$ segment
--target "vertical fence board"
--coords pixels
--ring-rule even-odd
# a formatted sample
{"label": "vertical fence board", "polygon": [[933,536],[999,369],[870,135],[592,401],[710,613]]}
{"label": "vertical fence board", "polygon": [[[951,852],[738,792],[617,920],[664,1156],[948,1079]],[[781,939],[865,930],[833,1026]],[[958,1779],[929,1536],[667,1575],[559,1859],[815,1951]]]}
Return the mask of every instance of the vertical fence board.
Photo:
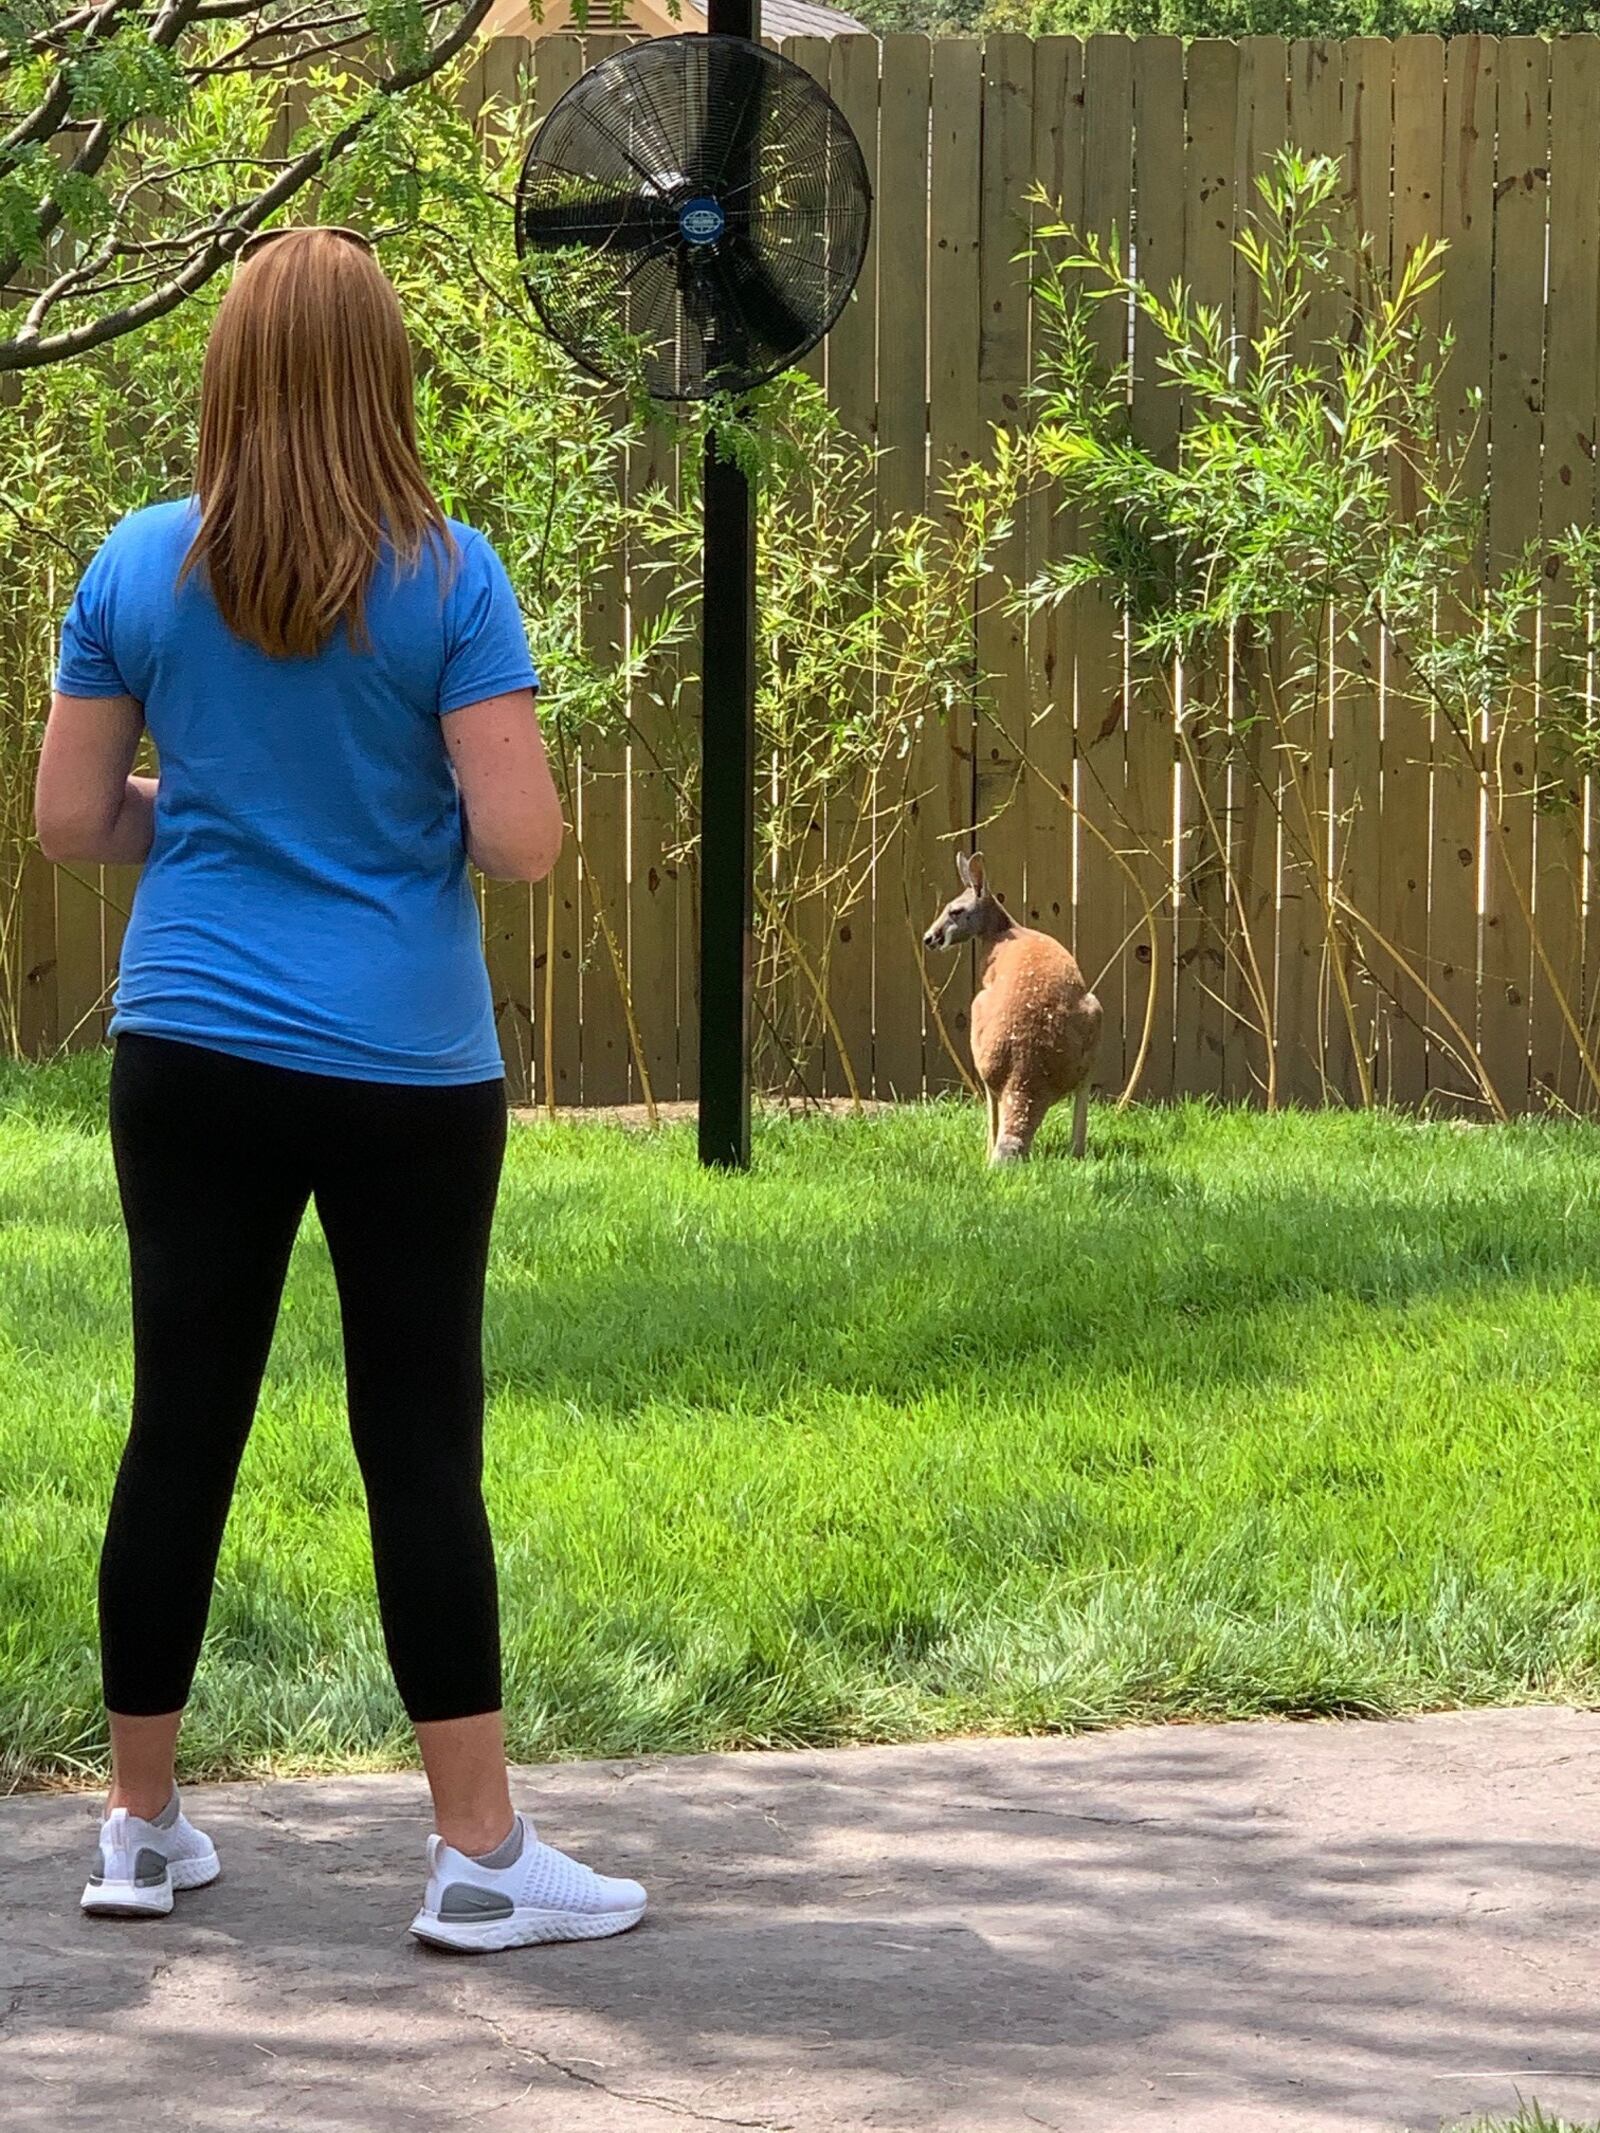
{"label": "vertical fence board", "polygon": [[[674,693],[681,659],[676,649],[637,665],[630,703],[628,956],[633,1003],[650,1092],[658,1101],[676,1098],[680,1091],[679,1036],[682,992],[688,989],[690,973],[680,968],[680,906],[691,903],[678,854],[684,829],[670,765],[677,751],[678,714]],[[640,544],[629,555],[629,627],[636,652],[641,652],[668,606],[668,590],[651,551]],[[630,457],[627,479],[634,497],[675,490],[678,478],[677,451],[665,422],[647,423]]]}
{"label": "vertical fence board", "polygon": [[[900,34],[885,38],[881,60],[878,215],[894,215],[890,241],[878,245],[879,321],[882,359],[878,384],[879,506],[883,518],[921,514],[927,503],[928,182],[931,47],[924,35]],[[924,1010],[916,943],[945,879],[946,856],[924,840],[929,825],[917,796],[944,740],[935,723],[916,737],[886,799],[907,816],[874,873],[873,926],[875,1088],[881,1096],[915,1097],[922,1090]]]}
{"label": "vertical fence board", "polygon": [[[1073,807],[1073,661],[1065,608],[1047,606],[1028,619],[1028,850],[1025,857],[1029,923],[1072,943],[1075,854]],[[1040,235],[1047,226],[1076,227],[1084,212],[1084,45],[1074,35],[1039,38],[1033,69],[1033,172],[1046,197],[1034,218],[1039,262],[1064,255],[1070,239]],[[1036,573],[1070,555],[1078,541],[1075,514],[1060,509],[1050,484],[1039,484],[1028,498],[1028,570]],[[1043,361],[1043,308],[1033,321],[1033,368]]]}
{"label": "vertical fence board", "polygon": [[[830,87],[830,40],[820,35],[789,35],[781,39],[766,38],[766,42],[776,43],[783,55],[806,70],[826,88]],[[834,343],[830,334],[804,355],[796,367],[819,384],[825,384]]]}
{"label": "vertical fence board", "polygon": [[[1439,296],[1441,326],[1454,343],[1445,378],[1444,426],[1463,453],[1464,483],[1469,494],[1481,489],[1487,475],[1487,433],[1472,404],[1473,387],[1489,374],[1498,41],[1474,36],[1451,40],[1447,47],[1441,229],[1449,250]],[[1475,1040],[1478,1026],[1480,807],[1478,781],[1441,709],[1432,714],[1431,829],[1428,978],[1445,1010]],[[1427,1068],[1430,1105],[1447,1111],[1481,1104],[1480,1087],[1460,1044],[1436,1012],[1431,1016]],[[1483,590],[1481,556],[1463,586],[1440,590],[1464,620]]]}
{"label": "vertical fence board", "polygon": [[102,869],[96,866],[78,865],[55,869],[56,912],[57,1006],[60,1045],[71,1050],[86,1049],[102,1042],[105,1034],[104,985],[102,974]]}
{"label": "vertical fence board", "polygon": [[[89,1048],[104,1041],[106,1029],[103,936],[104,868],[77,863],[55,868],[55,951],[57,967],[57,1008],[60,1044],[71,1051]],[[62,614],[73,589],[70,577],[58,574],[53,564],[47,567],[51,614]]]}
{"label": "vertical fence board", "polygon": [[[1288,137],[1304,154],[1343,157],[1344,135],[1341,107],[1342,50],[1338,42],[1322,39],[1296,39],[1288,46]],[[1305,344],[1311,349],[1337,332],[1341,326],[1336,295],[1331,289],[1316,292],[1307,311]]]}
{"label": "vertical fence board", "polygon": [[[979,338],[979,413],[986,430],[1023,422],[1029,363],[1029,281],[1025,252],[1031,228],[1027,196],[1033,173],[1034,41],[1018,33],[999,33],[985,40],[980,208]],[[995,890],[1021,920],[1027,915],[1027,821],[1034,800],[1024,770],[1031,721],[1024,619],[1008,610],[1007,593],[1027,577],[1027,514],[1019,513],[978,593],[976,644],[984,690],[974,727],[976,832]]]}
{"label": "vertical fence board", "polygon": [[[1288,47],[1279,36],[1262,36],[1245,39],[1240,46],[1240,82],[1237,110],[1234,184],[1237,219],[1242,222],[1261,213],[1259,181],[1287,140],[1287,85]],[[1236,327],[1244,351],[1259,329],[1259,290],[1243,261],[1236,257],[1233,266],[1234,284],[1232,300]]]}
{"label": "vertical fence board", "polygon": [[[1376,902],[1378,928],[1397,954],[1378,957],[1382,980],[1393,994],[1388,1029],[1388,1085],[1394,1101],[1419,1105],[1426,1092],[1425,1003],[1407,968],[1426,978],[1428,966],[1428,887],[1431,720],[1415,698],[1415,686],[1392,643],[1388,646],[1383,753],[1383,834]],[[1399,38],[1394,45],[1394,164],[1391,272],[1396,274],[1418,245],[1439,236],[1442,223],[1444,46],[1436,37]],[[1414,511],[1418,502],[1408,467],[1396,469],[1396,507]],[[1440,314],[1437,290],[1423,300],[1420,317],[1425,330],[1437,331]]]}
{"label": "vertical fence board", "polygon": [[[1227,921],[1228,958],[1223,975],[1226,1035],[1222,1092],[1233,1100],[1263,1099],[1269,1086],[1269,1055],[1276,1052],[1275,990],[1278,840],[1276,760],[1251,706],[1241,692],[1241,665],[1236,657],[1230,683],[1230,761],[1225,788],[1226,825],[1234,887]],[[1259,185],[1287,140],[1288,49],[1281,37],[1255,37],[1243,43],[1234,148],[1235,227],[1264,214]],[[1261,328],[1261,293],[1256,279],[1236,251],[1232,263],[1231,303],[1240,356],[1249,373],[1257,367],[1254,345]],[[1265,660],[1266,648],[1252,648],[1253,664]]]}
{"label": "vertical fence board", "polygon": [[[1115,1092],[1130,1066],[1123,944],[1127,932],[1129,891],[1118,857],[1126,841],[1124,634],[1121,616],[1111,600],[1092,587],[1074,596],[1069,609],[1075,664],[1075,786],[1077,849],[1074,937],[1085,977],[1105,1005],[1106,1025],[1094,1077],[1096,1087]],[[1126,247],[1131,216],[1133,106],[1131,44],[1122,37],[1095,36],[1084,46],[1083,227],[1085,235]],[[1107,367],[1127,363],[1128,317],[1118,306],[1101,304],[1091,325],[1099,361]]]}
{"label": "vertical fence board", "polygon": [[[1129,644],[1125,745],[1126,857],[1133,876],[1126,900],[1129,936],[1125,951],[1128,1072],[1144,1048],[1139,1094],[1154,1101],[1170,1097],[1176,1085],[1174,1015],[1176,939],[1172,888],[1176,749],[1172,663]],[[1140,279],[1165,295],[1185,274],[1185,197],[1186,135],[1184,53],[1178,38],[1139,39],[1134,56],[1134,242]],[[1179,447],[1179,394],[1158,367],[1165,341],[1142,310],[1135,316],[1130,420],[1134,438],[1168,466],[1176,466]]]}
{"label": "vertical fence board", "polygon": [[[1540,532],[1543,357],[1548,138],[1549,49],[1540,38],[1503,39],[1498,91],[1498,164],[1496,180],[1494,341],[1489,396],[1492,467],[1489,519],[1490,570],[1510,565]],[[1531,883],[1533,852],[1534,713],[1537,651],[1531,623],[1524,651],[1524,673],[1506,694],[1498,746],[1503,783],[1498,832],[1485,845],[1481,1047],[1486,1070],[1508,1109],[1520,1110],[1527,1101],[1531,943],[1521,908]]]}
{"label": "vertical fence board", "polygon": [[[1336,892],[1362,907],[1377,876],[1382,827],[1381,734],[1381,631],[1371,622],[1351,630],[1351,653],[1334,708],[1330,804],[1334,820],[1333,884]],[[1344,164],[1343,205],[1351,238],[1370,240],[1371,273],[1386,276],[1389,258],[1392,127],[1392,63],[1389,43],[1377,38],[1350,39],[1343,47],[1341,100]],[[1348,1103],[1360,1100],[1364,1070],[1367,1089],[1379,1092],[1380,996],[1370,979],[1371,953],[1359,929],[1345,917],[1338,945],[1357,1027],[1341,1091]],[[1357,267],[1350,285],[1348,331],[1355,336],[1365,324],[1373,290]]]}
{"label": "vertical fence board", "polygon": [[[877,222],[856,288],[828,338],[829,400],[849,431],[867,443],[875,440],[877,425],[876,357],[878,325]],[[861,147],[874,197],[878,197],[878,159],[879,44],[871,35],[849,35],[818,41],[821,78],[852,128]]]}
{"label": "vertical fence board", "polygon": [[[1551,67],[1549,296],[1544,407],[1543,534],[1547,544],[1593,524],[1595,501],[1594,449],[1600,334],[1595,290],[1600,261],[1600,39],[1577,37],[1564,41]],[[1554,986],[1536,970],[1532,1006],[1532,1094],[1537,1102],[1571,1109],[1583,1100],[1586,1075],[1562,1005],[1581,1026],[1584,1020],[1585,920],[1589,887],[1584,832],[1584,777],[1570,750],[1542,719],[1538,747],[1539,806],[1535,819],[1536,856],[1534,902],[1540,934],[1555,974]],[[1550,648],[1556,659],[1576,665],[1587,660],[1589,632],[1557,617]],[[1546,570],[1558,607],[1572,597],[1568,577],[1551,561]]]}
{"label": "vertical fence board", "polygon": [[54,871],[36,849],[30,849],[22,858],[18,931],[21,994],[18,1027],[24,1057],[49,1057],[57,1048],[60,1036],[57,994],[58,974]]}
{"label": "vertical fence board", "polygon": [[[1335,617],[1323,617],[1315,643],[1306,640],[1295,647],[1306,676],[1293,701],[1294,779],[1285,778],[1285,859],[1280,886],[1278,1011],[1285,1096],[1304,1104],[1320,1103],[1347,1085],[1352,1069],[1351,1037],[1331,963],[1324,903],[1329,892],[1330,806],[1334,709],[1331,646]],[[1289,48],[1289,136],[1303,154],[1339,157],[1343,149],[1340,46],[1326,40],[1296,40]],[[1343,331],[1340,292],[1328,286],[1315,291],[1306,310],[1301,347],[1319,369],[1330,361],[1328,349]]]}
{"label": "vertical fence board", "polygon": [[[859,1088],[870,1091],[873,1077],[872,920],[872,842],[877,795],[876,780],[866,778],[830,799],[824,833],[829,874],[849,882],[850,908],[832,913],[825,949],[825,981],[834,1022]],[[878,246],[875,226],[855,293],[829,338],[829,398],[850,432],[871,445],[877,438]],[[879,189],[879,42],[874,36],[850,35],[833,39],[829,57],[829,90],[857,135],[875,198]],[[825,1048],[827,1085],[842,1091],[847,1084],[832,1031]]]}
{"label": "vertical fence board", "polygon": [[103,996],[105,1000],[107,1029],[113,1013],[123,942],[131,915],[140,872],[139,868],[122,866],[102,869],[104,900],[102,905],[100,950]]}
{"label": "vertical fence board", "polygon": [[[588,1106],[626,1102],[633,1093],[633,1074],[625,1008],[627,981],[627,739],[624,731],[585,736],[577,766],[581,848],[578,857],[578,1044],[582,1102]],[[626,658],[627,557],[620,552],[604,557],[583,588],[583,634],[591,656],[614,669]],[[583,67],[591,68],[634,41],[626,33],[612,31],[587,34],[583,46]],[[627,415],[623,394],[605,396],[614,424],[620,427]],[[628,478],[624,452],[614,450],[612,478],[621,489]]]}
{"label": "vertical fence board", "polygon": [[[793,822],[794,839],[777,854],[773,891],[785,908],[793,935],[788,967],[779,986],[770,982],[778,956],[767,967],[768,984],[757,984],[757,1010],[770,1001],[771,1028],[757,1033],[757,1081],[764,1066],[793,1091],[820,1098],[839,1069],[836,1054],[828,1042],[822,1000],[828,992],[833,928],[832,898],[824,885],[828,866],[828,807],[821,803],[801,822]],[[860,295],[853,296],[841,318],[842,340],[831,334],[816,353],[826,359],[815,375],[827,379],[829,401],[837,408],[840,388],[861,435],[871,434],[870,384],[863,397],[859,365],[848,362],[852,347],[861,348]],[[785,39],[784,54],[829,89],[832,63],[832,41],[817,34]],[[768,1043],[762,1057],[763,1033]]]}
{"label": "vertical fence board", "polygon": [[[1227,887],[1232,851],[1226,721],[1228,678],[1224,661],[1219,658],[1187,662],[1181,684],[1183,753],[1178,775],[1176,1083],[1188,1094],[1220,1095],[1224,1088],[1229,1032],[1225,990],[1231,934]],[[1226,331],[1232,332],[1240,58],[1238,45],[1215,39],[1198,39],[1187,53],[1187,144],[1184,272],[1200,301],[1219,305]]]}
{"label": "vertical fence board", "polygon": [[[484,881],[481,886],[485,953],[509,1097],[513,1104],[529,1104],[534,1092],[535,1030],[531,891],[526,883]],[[520,38],[495,38],[482,46],[467,71],[461,94],[462,115],[477,128],[490,152],[507,150],[522,131],[522,106],[529,64],[527,41]]]}
{"label": "vertical fence board", "polygon": [[[1073,660],[1066,611],[1054,604],[1030,616],[1026,632],[1031,720],[1028,731],[1026,886],[1028,922],[1072,943],[1074,925]],[[1034,242],[1041,255],[1063,256],[1068,240],[1042,236],[1043,228],[1058,224],[1075,228],[1082,216],[1083,46],[1078,38],[1045,37],[1035,47],[1032,161],[1034,179],[1046,201],[1035,209]],[[1076,515],[1061,509],[1048,484],[1039,484],[1028,499],[1028,568],[1034,575],[1073,552],[1077,535]],[[1037,373],[1045,356],[1042,310],[1035,313],[1030,361]]]}
{"label": "vertical fence board", "polygon": [[[929,234],[929,380],[930,480],[937,509],[937,485],[946,470],[971,463],[983,443],[978,386],[978,264],[982,90],[981,46],[972,39],[938,39],[933,44]],[[969,842],[973,807],[973,708],[971,699],[951,705],[944,722],[943,747],[934,749],[922,812],[936,858],[933,902],[955,892],[954,857]],[[937,1021],[931,1014],[923,1068],[929,1091],[960,1085],[967,1063],[972,971],[971,958],[962,953],[950,973],[931,963],[927,974],[939,1007]]]}
{"label": "vertical fence board", "polygon": [[[539,1055],[536,1064],[537,1093],[547,1106],[576,1105],[581,1093],[580,955],[581,951],[579,865],[574,837],[578,766],[569,755],[563,765],[554,749],[569,828],[557,866],[533,895],[533,945],[538,997]],[[531,45],[532,106],[535,119],[542,118],[584,70],[580,38],[560,35],[537,40]]]}

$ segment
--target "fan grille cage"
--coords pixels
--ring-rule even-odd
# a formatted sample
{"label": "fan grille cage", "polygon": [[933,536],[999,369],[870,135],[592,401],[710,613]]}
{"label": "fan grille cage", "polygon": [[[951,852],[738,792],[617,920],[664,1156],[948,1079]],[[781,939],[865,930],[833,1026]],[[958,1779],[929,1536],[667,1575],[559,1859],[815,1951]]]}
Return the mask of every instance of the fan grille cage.
{"label": "fan grille cage", "polygon": [[533,301],[547,329],[587,370],[614,383],[636,378],[657,398],[687,400],[750,388],[797,362],[834,324],[860,272],[870,230],[871,198],[864,158],[847,120],[813,76],[778,53],[740,38],[697,33],[630,46],[589,69],[550,111],[533,138],[518,190],[516,238]]}

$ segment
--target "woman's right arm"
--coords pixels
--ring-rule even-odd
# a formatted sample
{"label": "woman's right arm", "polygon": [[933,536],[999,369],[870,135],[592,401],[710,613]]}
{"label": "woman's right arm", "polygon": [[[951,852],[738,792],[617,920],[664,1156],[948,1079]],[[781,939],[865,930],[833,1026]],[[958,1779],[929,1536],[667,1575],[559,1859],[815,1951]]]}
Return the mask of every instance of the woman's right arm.
{"label": "woman's right arm", "polygon": [[129,696],[84,697],[55,693],[39,760],[35,796],[36,834],[44,857],[59,863],[141,864],[148,856],[152,842],[157,779],[131,774],[144,727],[142,706]]}
{"label": "woman's right arm", "polygon": [[440,722],[462,797],[468,855],[482,873],[497,879],[537,882],[550,873],[559,854],[563,835],[562,813],[538,725],[533,690],[520,689],[470,704],[443,715]]}

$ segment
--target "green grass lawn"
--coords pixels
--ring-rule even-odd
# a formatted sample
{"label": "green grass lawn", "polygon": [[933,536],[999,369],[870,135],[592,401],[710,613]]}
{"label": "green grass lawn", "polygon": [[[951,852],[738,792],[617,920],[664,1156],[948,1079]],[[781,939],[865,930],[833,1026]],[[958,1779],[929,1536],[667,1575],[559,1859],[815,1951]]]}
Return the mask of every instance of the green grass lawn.
{"label": "green grass lawn", "polygon": [[[687,1128],[645,1137],[590,1125],[515,1130],[491,1273],[489,1488],[502,1562],[510,1742],[518,1757],[872,1740],[1178,1717],[1379,1712],[1539,1698],[1593,1701],[1600,1686],[1599,1134],[1551,1124],[1469,1131],[1384,1117],[1155,1112],[1096,1117],[1091,1161],[1063,1161],[1064,1118],[1027,1169],[987,1174],[976,1110],[940,1105],[863,1121],[768,1121],[749,1177],[703,1176]],[[129,1403],[123,1254],[102,1113],[102,1060],[0,1076],[0,1783],[89,1771],[102,1754],[92,1611],[96,1546]],[[320,1237],[303,1236],[232,1522],[185,1752],[189,1774],[398,1762],[409,1750],[377,1635],[362,1503],[342,1421],[336,1310]]]}

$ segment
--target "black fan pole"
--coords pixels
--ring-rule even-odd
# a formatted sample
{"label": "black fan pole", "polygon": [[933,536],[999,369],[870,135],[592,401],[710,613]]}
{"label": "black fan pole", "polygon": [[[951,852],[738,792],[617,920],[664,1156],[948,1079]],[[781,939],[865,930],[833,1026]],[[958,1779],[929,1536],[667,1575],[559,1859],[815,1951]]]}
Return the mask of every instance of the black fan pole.
{"label": "black fan pole", "polygon": [[[699,1156],[702,1164],[743,1169],[750,1158],[751,1098],[750,1050],[754,896],[755,502],[750,478],[707,442],[703,472],[703,611],[701,767]],[[709,0],[707,27],[710,32],[759,39],[759,0]],[[749,174],[729,170],[725,181],[731,193]]]}

